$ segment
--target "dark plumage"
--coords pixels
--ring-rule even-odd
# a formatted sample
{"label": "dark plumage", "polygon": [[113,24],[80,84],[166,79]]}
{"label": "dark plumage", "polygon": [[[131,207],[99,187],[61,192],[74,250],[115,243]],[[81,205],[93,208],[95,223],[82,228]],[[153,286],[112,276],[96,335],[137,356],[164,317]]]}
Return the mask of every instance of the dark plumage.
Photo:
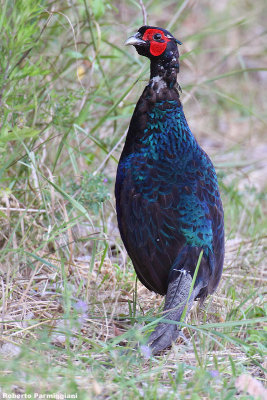
{"label": "dark plumage", "polygon": [[[224,257],[224,233],[223,210],[215,171],[212,162],[196,141],[187,123],[179,97],[179,86],[176,81],[179,70],[179,56],[177,43],[182,44],[167,31],[158,27],[142,26],[136,35],[129,38],[125,43],[134,45],[138,53],[149,58],[151,62],[151,73],[150,80],[138,102],[132,117],[124,148],[119,161],[115,189],[118,224],[122,239],[135,268],[138,277],[148,289],[166,296],[164,309],[166,318],[179,322],[187,300],[189,309],[196,298],[203,299],[215,290],[221,277]],[[170,345],[180,335],[177,324],[160,323],[150,337],[149,342],[154,354]],[[190,299],[188,299],[191,283],[200,253],[203,248],[203,255],[198,273]]]}

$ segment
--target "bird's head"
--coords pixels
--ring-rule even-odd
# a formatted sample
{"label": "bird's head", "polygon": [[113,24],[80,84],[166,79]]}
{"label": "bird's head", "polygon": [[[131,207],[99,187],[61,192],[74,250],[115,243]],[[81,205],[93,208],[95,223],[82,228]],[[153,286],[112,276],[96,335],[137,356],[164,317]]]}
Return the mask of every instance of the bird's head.
{"label": "bird's head", "polygon": [[126,40],[125,45],[133,45],[137,51],[140,55],[148,57],[151,61],[158,60],[164,60],[165,62],[169,62],[176,58],[178,59],[179,55],[177,47],[177,44],[182,44],[180,41],[173,37],[171,33],[164,29],[158,27],[150,26],[142,26],[135,35],[131,36]]}

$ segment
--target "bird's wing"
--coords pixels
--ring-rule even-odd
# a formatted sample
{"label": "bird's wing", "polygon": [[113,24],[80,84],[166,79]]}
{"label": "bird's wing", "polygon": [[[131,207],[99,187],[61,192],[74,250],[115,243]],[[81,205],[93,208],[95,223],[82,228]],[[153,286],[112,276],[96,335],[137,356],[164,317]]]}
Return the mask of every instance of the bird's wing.
{"label": "bird's wing", "polygon": [[145,286],[161,294],[165,294],[167,290],[168,280],[168,274],[172,264],[185,240],[177,228],[179,213],[177,207],[177,203],[179,194],[175,186],[167,188],[167,184],[161,184],[154,181],[152,173],[142,185],[137,185],[133,181],[133,177],[130,170],[128,170],[125,177],[117,198],[117,205],[118,219],[122,238],[128,253],[134,264],[138,277]]}
{"label": "bird's wing", "polygon": [[175,262],[176,258],[185,246],[195,249],[187,260],[192,264],[189,271],[193,273],[200,249],[204,248],[203,268],[205,268],[204,261],[209,264],[206,268],[205,276],[210,275],[210,269],[216,268],[216,258],[211,257],[207,261],[208,253],[213,254],[214,246],[216,251],[222,246],[221,230],[223,229],[223,217],[215,172],[210,160],[205,158],[204,154],[205,168],[201,168],[201,160],[192,160],[191,173],[188,165],[186,179],[174,167],[166,180],[166,166],[157,162],[156,166],[148,166],[144,160],[136,159],[131,161],[131,168],[126,168],[121,180],[123,183],[117,189],[117,200],[118,220],[123,241],[136,270],[138,277],[146,287],[164,295],[167,290],[169,273]]}

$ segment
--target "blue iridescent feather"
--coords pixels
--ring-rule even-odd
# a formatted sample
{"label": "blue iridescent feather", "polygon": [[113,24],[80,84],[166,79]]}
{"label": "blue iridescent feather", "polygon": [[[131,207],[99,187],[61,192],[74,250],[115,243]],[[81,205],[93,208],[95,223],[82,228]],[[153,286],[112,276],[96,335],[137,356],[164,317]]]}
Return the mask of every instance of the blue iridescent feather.
{"label": "blue iridescent feather", "polygon": [[[194,273],[200,252],[204,251],[193,293],[193,298],[204,298],[215,290],[221,277],[224,254],[224,233],[223,212],[215,170],[211,161],[196,140],[187,123],[180,100],[176,78],[179,66],[177,45],[175,41],[168,41],[163,57],[152,57],[148,50],[137,48],[137,52],[150,58],[151,62],[151,78],[136,106],[130,125],[123,151],[119,162],[115,189],[118,223],[122,239],[140,280],[147,288],[161,294],[166,294],[165,310],[169,309],[176,295],[177,302],[182,302],[177,293],[184,292]],[[162,324],[152,336],[157,351],[165,347],[175,335]],[[179,313],[170,318],[179,321],[183,307],[179,307]],[[137,34],[142,35],[149,27],[142,27]]]}

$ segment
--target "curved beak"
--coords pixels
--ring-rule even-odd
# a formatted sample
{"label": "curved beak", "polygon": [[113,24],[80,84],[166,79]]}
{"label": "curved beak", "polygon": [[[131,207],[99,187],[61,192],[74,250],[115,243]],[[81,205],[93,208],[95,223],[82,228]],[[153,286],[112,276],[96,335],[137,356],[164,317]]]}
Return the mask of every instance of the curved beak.
{"label": "curved beak", "polygon": [[141,39],[141,35],[138,31],[135,35],[129,37],[124,44],[127,45],[131,45],[138,46],[146,44],[146,42],[145,41]]}

